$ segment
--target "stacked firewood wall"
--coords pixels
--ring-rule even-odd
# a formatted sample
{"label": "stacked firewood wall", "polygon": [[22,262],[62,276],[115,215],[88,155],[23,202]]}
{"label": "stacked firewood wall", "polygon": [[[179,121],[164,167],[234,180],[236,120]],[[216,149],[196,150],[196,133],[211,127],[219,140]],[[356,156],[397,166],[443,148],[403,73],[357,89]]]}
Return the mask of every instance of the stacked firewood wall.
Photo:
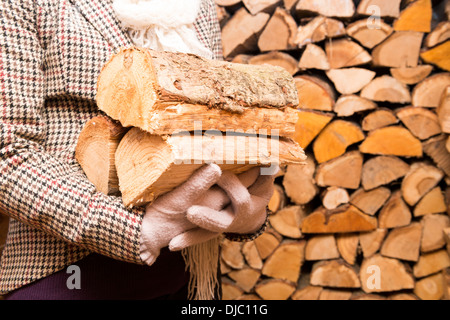
{"label": "stacked firewood wall", "polygon": [[224,54],[225,60],[251,64],[274,64],[285,68],[295,77],[300,101],[296,140],[309,156],[305,166],[287,166],[276,180],[276,191],[270,203],[271,214],[269,228],[263,235],[251,242],[243,243],[224,241],[221,262],[224,299],[295,299],[450,299],[450,155],[450,41],[449,2],[425,0],[333,0],[215,0],[221,22]]}

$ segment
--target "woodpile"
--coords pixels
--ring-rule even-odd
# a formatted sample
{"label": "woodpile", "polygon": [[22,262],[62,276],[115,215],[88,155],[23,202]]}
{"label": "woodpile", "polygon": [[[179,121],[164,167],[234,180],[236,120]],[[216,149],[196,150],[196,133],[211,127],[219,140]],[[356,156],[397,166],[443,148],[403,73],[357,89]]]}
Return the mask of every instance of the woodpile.
{"label": "woodpile", "polygon": [[303,164],[306,157],[303,150],[293,138],[297,135],[296,128],[299,112],[295,107],[299,104],[294,78],[280,66],[252,65],[210,60],[187,54],[156,51],[138,48],[127,48],[114,55],[101,71],[98,81],[97,104],[106,115],[93,118],[86,123],[79,137],[75,153],[77,160],[90,180],[101,193],[121,195],[125,206],[141,206],[147,204],[186,181],[192,173],[206,163],[215,162],[224,170],[241,173],[255,166],[267,167],[272,165]]}
{"label": "woodpile", "polygon": [[272,211],[268,230],[256,240],[242,244],[224,241],[221,265],[224,299],[301,300],[368,300],[450,299],[450,40],[449,1],[414,0],[406,1],[397,0],[325,1],[315,0],[243,1],[216,1],[221,20],[225,60],[248,64],[263,64],[280,66],[293,75],[298,92],[300,112],[293,137],[305,151],[308,157],[305,165],[287,165],[276,181],[276,189],[269,206]]}

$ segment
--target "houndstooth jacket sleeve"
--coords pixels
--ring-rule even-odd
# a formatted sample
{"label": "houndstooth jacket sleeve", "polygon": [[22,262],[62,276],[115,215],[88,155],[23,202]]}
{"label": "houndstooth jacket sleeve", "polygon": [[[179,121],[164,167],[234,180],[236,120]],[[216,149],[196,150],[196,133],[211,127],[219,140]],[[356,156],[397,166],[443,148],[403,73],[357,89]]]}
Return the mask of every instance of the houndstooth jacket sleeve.
{"label": "houndstooth jacket sleeve", "polygon": [[[119,198],[99,193],[87,179],[74,157],[74,152],[78,136],[85,122],[101,113],[95,103],[96,81],[103,64],[122,47],[132,45],[112,10],[112,0],[2,0],[0,6],[0,210],[11,217],[10,228],[1,263],[0,278],[0,292],[6,292],[52,273],[63,268],[92,251],[120,260],[141,264],[139,253],[139,243],[143,208],[127,209]],[[202,4],[201,12],[195,24],[200,40],[210,47],[217,59],[221,59],[220,33],[213,0],[205,0]]]}

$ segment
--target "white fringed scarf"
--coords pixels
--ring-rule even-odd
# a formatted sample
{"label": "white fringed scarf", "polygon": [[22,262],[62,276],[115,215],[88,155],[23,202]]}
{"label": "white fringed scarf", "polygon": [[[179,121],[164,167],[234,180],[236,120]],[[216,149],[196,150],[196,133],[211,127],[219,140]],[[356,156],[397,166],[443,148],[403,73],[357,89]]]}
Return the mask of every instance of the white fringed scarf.
{"label": "white fringed scarf", "polygon": [[136,46],[141,47],[149,48],[154,50],[189,53],[195,54],[205,58],[211,59],[213,56],[212,52],[201,43],[198,38],[194,27],[194,23],[200,10],[201,0],[114,0],[113,7],[124,28],[127,29],[130,36]]}
{"label": "white fringed scarf", "polygon": [[[194,22],[200,10],[201,0],[114,0],[113,7],[117,16],[128,33],[136,46],[161,51],[191,53],[209,59],[213,57],[212,51],[205,47],[198,39],[194,26]],[[183,257],[190,272],[189,293],[189,299],[202,300],[210,300],[216,298],[218,282],[219,237],[182,250]]]}

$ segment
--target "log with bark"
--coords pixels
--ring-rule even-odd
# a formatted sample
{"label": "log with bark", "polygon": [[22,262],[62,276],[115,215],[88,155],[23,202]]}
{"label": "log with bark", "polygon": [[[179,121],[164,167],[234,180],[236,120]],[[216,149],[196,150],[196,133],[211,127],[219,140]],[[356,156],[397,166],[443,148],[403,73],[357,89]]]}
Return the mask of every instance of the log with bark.
{"label": "log with bark", "polygon": [[[152,134],[170,134],[181,131],[194,131],[196,122],[201,122],[203,130],[215,129],[220,131],[233,130],[250,130],[269,129],[278,120],[280,135],[289,136],[284,130],[289,124],[290,112],[294,123],[298,119],[293,108],[298,105],[298,97],[295,84],[291,76],[282,67],[241,64],[211,60],[188,54],[153,51],[149,49],[130,48],[122,50],[111,58],[101,71],[98,82],[97,103],[100,109],[113,119],[120,121],[123,126],[138,127]],[[271,119],[271,125],[266,119]],[[231,117],[230,112],[236,114]]]}
{"label": "log with bark", "polygon": [[191,133],[175,135],[164,137],[153,135],[138,128],[131,128],[120,142],[115,155],[115,162],[124,204],[128,206],[143,205],[152,201],[158,196],[171,190],[186,180],[197,169],[205,163],[216,163],[224,170],[230,170],[236,173],[241,173],[255,166],[270,166],[274,164],[302,164],[306,158],[301,148],[291,141],[271,138],[267,138],[250,135],[228,134],[224,135],[219,131],[202,134]]}

